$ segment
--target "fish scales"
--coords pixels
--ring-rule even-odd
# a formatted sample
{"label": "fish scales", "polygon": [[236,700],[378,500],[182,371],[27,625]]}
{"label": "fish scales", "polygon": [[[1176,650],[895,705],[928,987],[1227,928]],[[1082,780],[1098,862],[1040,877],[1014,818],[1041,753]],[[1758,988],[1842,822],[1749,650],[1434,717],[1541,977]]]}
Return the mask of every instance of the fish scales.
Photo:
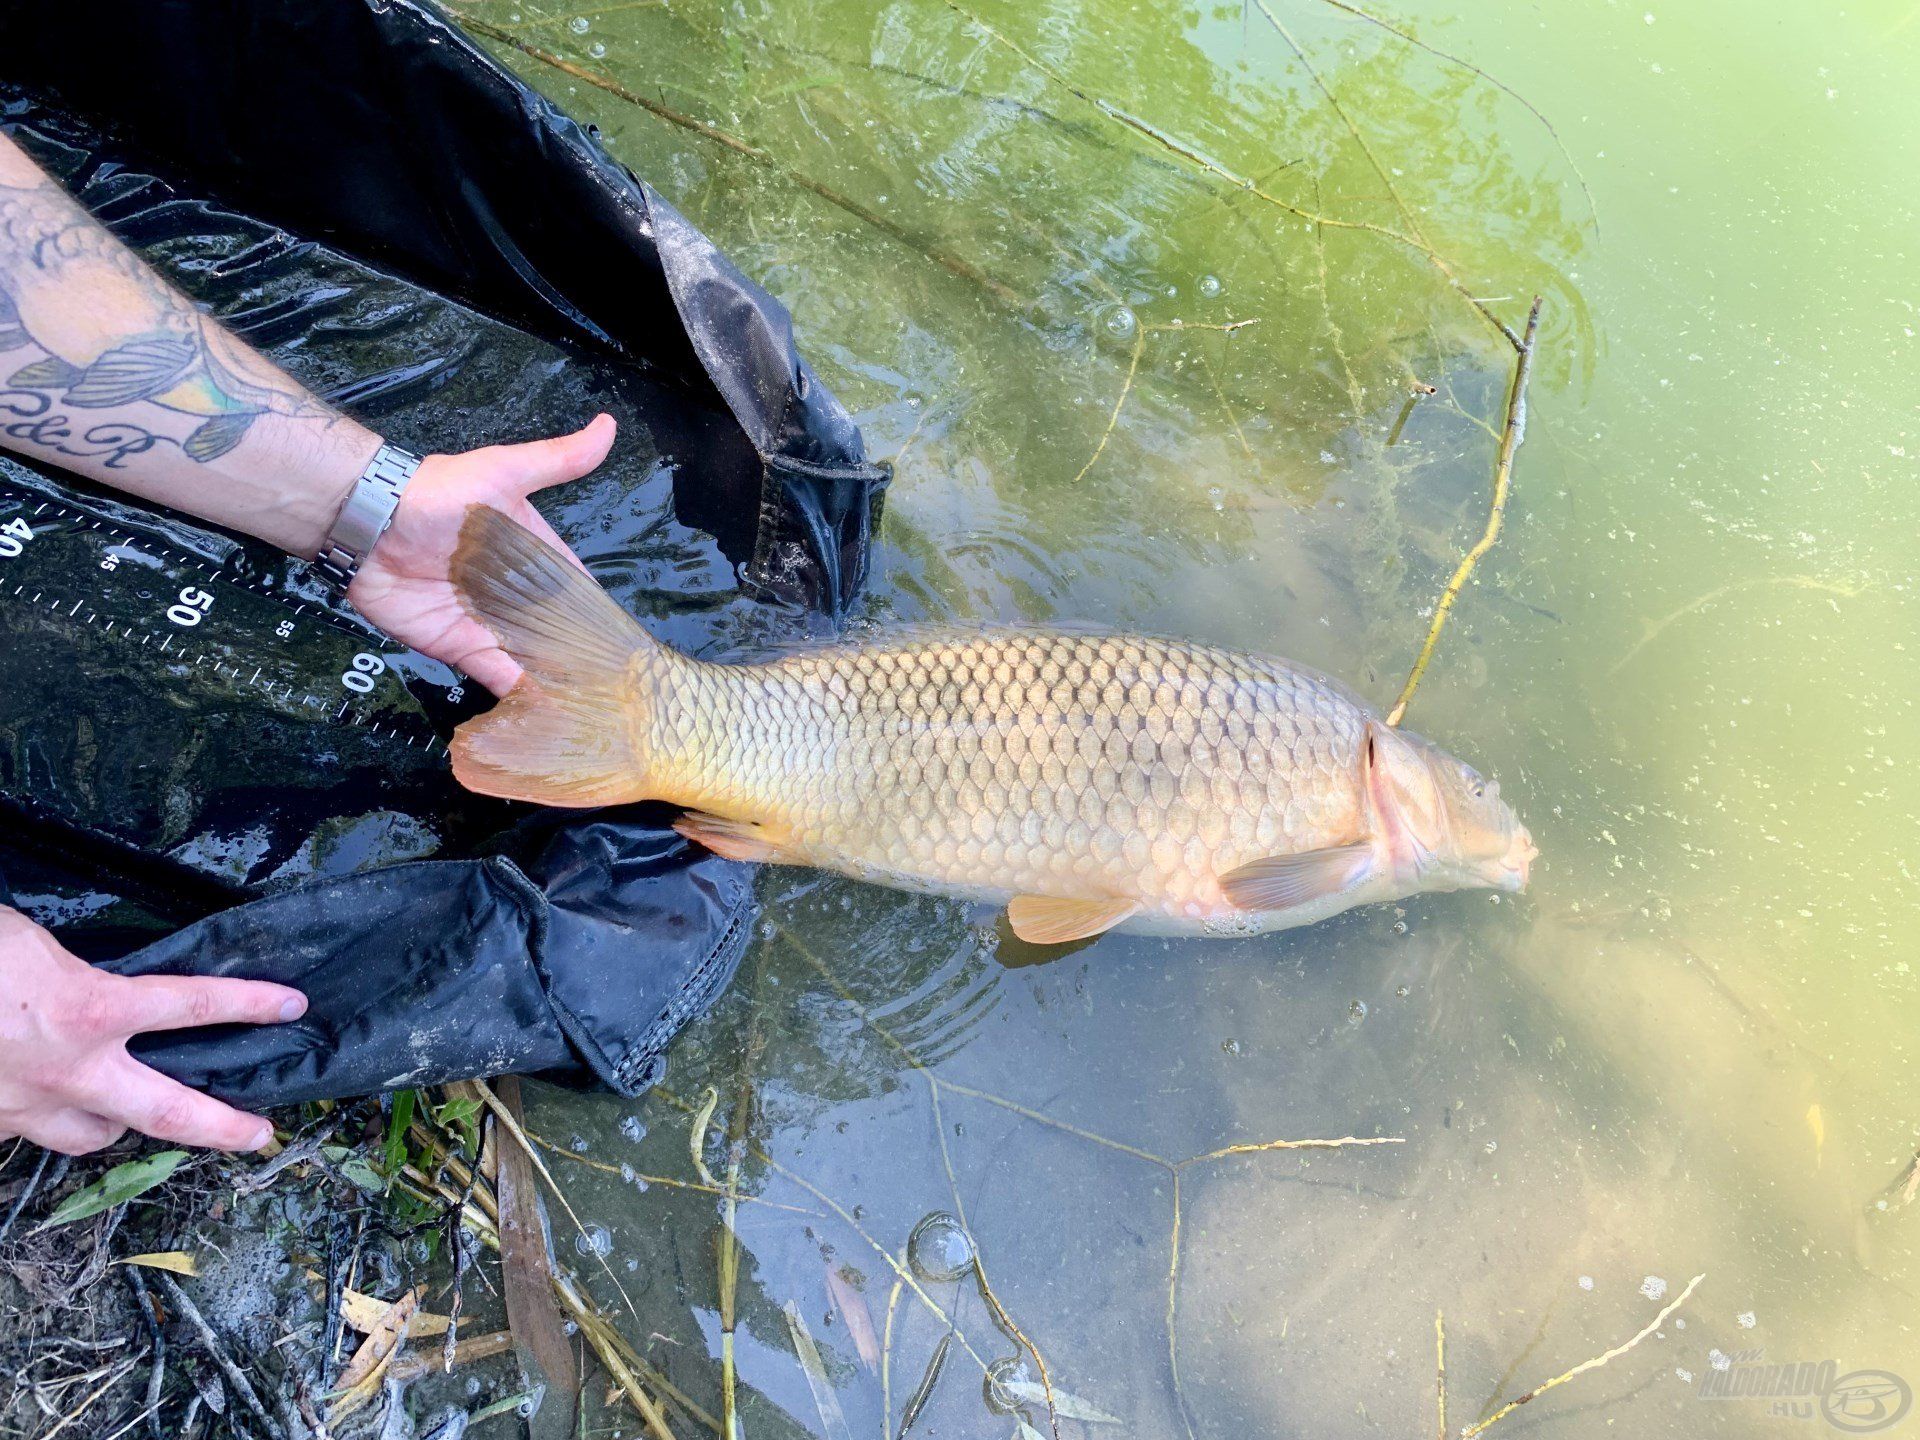
{"label": "fish scales", "polygon": [[747,814],[784,835],[792,859],[895,883],[992,897],[1077,886],[1091,893],[1123,894],[1174,912],[1219,905],[1218,875],[1258,856],[1348,843],[1361,833],[1360,752],[1371,712],[1324,678],[1296,666],[1182,642],[1100,635],[973,632],[919,636],[905,644],[830,647],[751,665],[711,665],[658,650],[638,660],[635,681],[655,698],[639,743],[664,798],[719,814]]}

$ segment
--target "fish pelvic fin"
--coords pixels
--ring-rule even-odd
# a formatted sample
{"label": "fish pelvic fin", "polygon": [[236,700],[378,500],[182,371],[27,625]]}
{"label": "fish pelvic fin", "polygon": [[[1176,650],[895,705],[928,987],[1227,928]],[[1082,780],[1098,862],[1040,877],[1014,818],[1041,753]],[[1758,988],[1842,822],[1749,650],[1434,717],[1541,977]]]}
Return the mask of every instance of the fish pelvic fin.
{"label": "fish pelvic fin", "polygon": [[779,827],[758,822],[730,819],[700,811],[689,811],[674,821],[673,827],[680,835],[727,859],[771,863],[791,863],[794,857],[790,853],[785,832]]}
{"label": "fish pelvic fin", "polygon": [[1373,847],[1364,841],[1343,846],[1259,859],[1234,869],[1219,878],[1221,889],[1228,902],[1244,911],[1277,911],[1295,908],[1345,892],[1362,881],[1373,862]]}
{"label": "fish pelvic fin", "polygon": [[649,798],[646,758],[638,741],[652,700],[640,661],[661,648],[581,567],[496,509],[476,505],[467,512],[449,572],[463,606],[524,669],[523,677],[494,709],[459,726],[450,748],[454,774],[461,784],[479,793],[561,807],[587,807]]}
{"label": "fish pelvic fin", "polygon": [[1019,894],[1008,905],[1008,921],[1015,935],[1026,943],[1039,945],[1062,944],[1099,935],[1132,917],[1140,908],[1138,902],[1124,898],[1067,898]]}

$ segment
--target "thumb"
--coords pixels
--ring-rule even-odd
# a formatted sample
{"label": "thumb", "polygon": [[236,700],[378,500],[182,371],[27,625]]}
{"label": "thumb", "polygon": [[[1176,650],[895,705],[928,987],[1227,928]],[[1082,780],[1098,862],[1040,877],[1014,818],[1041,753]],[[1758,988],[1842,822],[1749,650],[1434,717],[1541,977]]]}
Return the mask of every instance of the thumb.
{"label": "thumb", "polygon": [[583,428],[569,434],[531,442],[498,447],[497,463],[512,477],[522,495],[580,478],[593,470],[606,458],[615,437],[616,426],[611,416],[603,413]]}

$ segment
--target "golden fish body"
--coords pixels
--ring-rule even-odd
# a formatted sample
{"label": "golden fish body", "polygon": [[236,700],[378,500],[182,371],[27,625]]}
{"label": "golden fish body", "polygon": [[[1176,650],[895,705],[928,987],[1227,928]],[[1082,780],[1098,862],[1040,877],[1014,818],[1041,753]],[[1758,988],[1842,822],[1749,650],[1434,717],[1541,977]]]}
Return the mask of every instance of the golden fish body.
{"label": "golden fish body", "polygon": [[1248,918],[1223,900],[1219,877],[1255,858],[1327,848],[1359,838],[1365,821],[1361,763],[1368,712],[1328,680],[1286,664],[1173,641],[1060,633],[919,635],[903,643],[834,647],[750,665],[705,664],[660,650],[635,670],[635,741],[661,797],[728,819],[750,819],[779,839],[783,858],[902,887],[1002,900],[1018,895],[1125,896],[1140,904],[1132,928],[1248,928]]}
{"label": "golden fish body", "polygon": [[700,662],[654,643],[579,571],[495,511],[473,511],[453,567],[465,601],[529,672],[495,711],[463,726],[453,746],[456,775],[482,792],[568,805],[655,798],[690,807],[681,831],[727,856],[818,866],[901,888],[1011,902],[1014,928],[1029,939],[1065,940],[1119,926],[1162,933],[1243,934],[1307,923],[1359,903],[1463,884],[1523,885],[1532,847],[1524,829],[1477,774],[1416,738],[1387,729],[1374,711],[1336,682],[1293,664],[1173,640],[1058,632],[921,632],[875,644],[826,646],[747,665]]}

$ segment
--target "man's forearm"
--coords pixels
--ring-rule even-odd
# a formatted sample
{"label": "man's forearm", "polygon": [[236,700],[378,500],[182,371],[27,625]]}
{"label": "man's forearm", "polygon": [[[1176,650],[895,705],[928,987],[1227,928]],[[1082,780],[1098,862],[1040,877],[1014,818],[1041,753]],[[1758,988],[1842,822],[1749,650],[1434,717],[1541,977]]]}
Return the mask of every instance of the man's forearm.
{"label": "man's forearm", "polygon": [[378,436],[329,407],[193,306],[77,205],[12,142],[0,134],[0,444],[309,557],[319,550],[350,488],[380,443]]}

